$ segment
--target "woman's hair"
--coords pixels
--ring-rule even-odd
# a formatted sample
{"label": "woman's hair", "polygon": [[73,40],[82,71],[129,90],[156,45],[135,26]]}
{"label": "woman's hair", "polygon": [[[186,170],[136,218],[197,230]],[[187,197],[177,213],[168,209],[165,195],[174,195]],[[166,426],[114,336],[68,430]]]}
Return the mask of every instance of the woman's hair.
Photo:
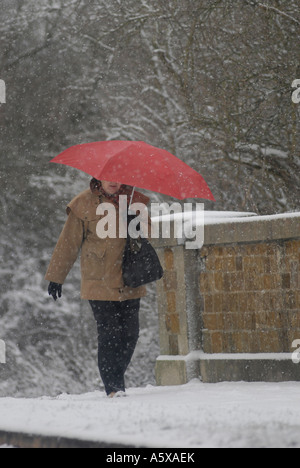
{"label": "woman's hair", "polygon": [[97,192],[101,189],[102,186],[101,181],[97,180],[96,178],[92,178],[90,182],[90,188],[92,192],[92,193]]}
{"label": "woman's hair", "polygon": [[[101,181],[95,178],[92,178],[90,182],[90,188],[93,193],[98,192],[101,188],[102,186]],[[132,191],[133,187],[129,185],[124,184],[121,186],[122,192],[122,193],[126,194]]]}

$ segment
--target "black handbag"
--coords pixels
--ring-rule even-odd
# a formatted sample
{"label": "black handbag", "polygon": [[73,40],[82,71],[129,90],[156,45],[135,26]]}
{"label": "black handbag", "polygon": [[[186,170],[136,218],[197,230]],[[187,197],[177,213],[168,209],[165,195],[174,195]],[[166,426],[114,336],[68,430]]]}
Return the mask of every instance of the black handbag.
{"label": "black handbag", "polygon": [[[123,281],[125,286],[128,286],[134,288],[159,280],[163,277],[163,269],[157,254],[151,243],[146,238],[140,237],[136,239],[131,238],[127,230],[127,237],[126,244],[123,256],[122,267]],[[128,216],[128,225],[130,220],[136,216]]]}

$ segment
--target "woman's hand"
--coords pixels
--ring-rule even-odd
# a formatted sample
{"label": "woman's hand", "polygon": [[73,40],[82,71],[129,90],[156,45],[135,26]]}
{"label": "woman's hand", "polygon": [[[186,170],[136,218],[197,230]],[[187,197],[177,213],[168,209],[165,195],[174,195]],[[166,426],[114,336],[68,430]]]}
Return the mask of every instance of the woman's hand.
{"label": "woman's hand", "polygon": [[50,281],[48,288],[48,294],[53,297],[53,298],[56,302],[57,298],[57,294],[60,299],[62,295],[62,285],[57,283],[51,282]]}

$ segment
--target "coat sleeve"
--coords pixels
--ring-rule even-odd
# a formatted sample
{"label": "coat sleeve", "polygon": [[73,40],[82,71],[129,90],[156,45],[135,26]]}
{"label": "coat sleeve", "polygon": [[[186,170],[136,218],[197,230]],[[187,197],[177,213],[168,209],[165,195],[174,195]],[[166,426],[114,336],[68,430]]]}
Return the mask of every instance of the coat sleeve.
{"label": "coat sleeve", "polygon": [[83,221],[80,219],[70,210],[67,220],[54,250],[47,272],[45,276],[45,280],[59,284],[63,284],[66,278],[77,258],[84,238],[84,228]]}

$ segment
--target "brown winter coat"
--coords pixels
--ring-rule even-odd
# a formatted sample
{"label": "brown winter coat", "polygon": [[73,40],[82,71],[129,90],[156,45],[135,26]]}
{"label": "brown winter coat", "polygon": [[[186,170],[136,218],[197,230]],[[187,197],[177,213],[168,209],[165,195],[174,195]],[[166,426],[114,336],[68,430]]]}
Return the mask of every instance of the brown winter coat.
{"label": "brown winter coat", "polygon": [[[81,249],[81,298],[88,300],[121,301],[143,297],[146,293],[146,287],[132,288],[124,287],[122,276],[122,259],[126,238],[110,238],[102,239],[97,236],[96,227],[102,216],[96,214],[96,210],[100,202],[99,196],[88,189],[77,196],[70,202],[67,208],[68,218],[55,248],[45,279],[52,282],[63,284]],[[149,199],[136,191],[133,202],[148,204]],[[118,215],[118,207],[117,212],[117,233],[119,232]],[[108,203],[111,201],[103,197],[102,202]]]}

